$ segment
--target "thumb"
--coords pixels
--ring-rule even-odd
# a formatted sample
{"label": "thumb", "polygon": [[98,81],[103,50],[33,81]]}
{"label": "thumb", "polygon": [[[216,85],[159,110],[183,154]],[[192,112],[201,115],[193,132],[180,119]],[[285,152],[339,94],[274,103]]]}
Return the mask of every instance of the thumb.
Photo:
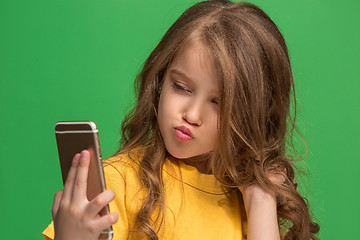
{"label": "thumb", "polygon": [[61,191],[56,192],[54,198],[52,209],[52,216],[54,220],[56,216],[59,208],[60,203],[62,198],[63,192],[63,190],[59,190]]}

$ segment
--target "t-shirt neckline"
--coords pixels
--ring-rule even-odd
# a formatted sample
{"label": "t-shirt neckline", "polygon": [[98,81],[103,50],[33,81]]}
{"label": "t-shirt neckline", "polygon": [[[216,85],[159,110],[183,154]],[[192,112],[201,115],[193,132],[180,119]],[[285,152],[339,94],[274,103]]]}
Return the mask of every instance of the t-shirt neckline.
{"label": "t-shirt neckline", "polygon": [[221,195],[225,194],[229,192],[216,178],[213,174],[207,174],[199,172],[197,168],[193,166],[187,164],[180,160],[166,158],[164,166],[164,172],[168,174],[171,177],[179,181],[184,183],[184,184],[204,192],[211,194]]}

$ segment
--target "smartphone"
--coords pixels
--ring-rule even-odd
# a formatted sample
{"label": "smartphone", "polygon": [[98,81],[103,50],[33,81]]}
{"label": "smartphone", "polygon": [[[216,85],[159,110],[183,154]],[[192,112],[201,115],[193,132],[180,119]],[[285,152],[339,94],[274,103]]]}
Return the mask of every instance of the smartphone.
{"label": "smartphone", "polygon": [[[74,155],[84,150],[88,150],[90,154],[90,163],[87,184],[87,197],[89,202],[106,189],[106,187],[103,170],[99,139],[98,134],[98,130],[95,123],[91,121],[61,121],[56,123],[55,130],[56,139],[60,162],[63,184],[65,184],[72,162]],[[98,239],[112,239],[113,234],[112,227],[105,229],[100,235]],[[101,210],[100,215],[104,215],[109,213],[109,207],[108,205],[103,209]]]}

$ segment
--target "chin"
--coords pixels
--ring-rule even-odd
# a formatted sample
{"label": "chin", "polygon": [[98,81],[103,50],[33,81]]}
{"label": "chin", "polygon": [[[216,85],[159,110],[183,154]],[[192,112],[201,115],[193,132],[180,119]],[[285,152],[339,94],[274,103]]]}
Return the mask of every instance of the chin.
{"label": "chin", "polygon": [[191,157],[195,156],[195,155],[180,153],[169,151],[167,152],[173,157],[179,159],[184,159],[191,158]]}
{"label": "chin", "polygon": [[167,152],[173,157],[179,159],[186,159],[196,157],[203,155],[210,154],[208,153],[212,151],[209,151],[204,152],[196,151],[182,151],[179,149],[175,149],[167,148]]}
{"label": "chin", "polygon": [[195,154],[188,151],[185,151],[181,149],[166,148],[168,153],[173,157],[179,159],[185,159],[190,158],[194,156],[199,155],[195,153]]}

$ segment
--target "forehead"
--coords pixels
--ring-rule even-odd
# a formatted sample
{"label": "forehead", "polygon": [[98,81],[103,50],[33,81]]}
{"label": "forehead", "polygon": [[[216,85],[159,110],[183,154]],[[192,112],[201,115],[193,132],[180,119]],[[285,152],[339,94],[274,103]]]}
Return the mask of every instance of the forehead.
{"label": "forehead", "polygon": [[211,85],[212,88],[218,88],[217,73],[213,63],[212,58],[206,48],[205,48],[200,44],[188,44],[180,48],[172,62],[168,70],[169,74],[173,74],[181,76],[189,80],[203,84]]}

